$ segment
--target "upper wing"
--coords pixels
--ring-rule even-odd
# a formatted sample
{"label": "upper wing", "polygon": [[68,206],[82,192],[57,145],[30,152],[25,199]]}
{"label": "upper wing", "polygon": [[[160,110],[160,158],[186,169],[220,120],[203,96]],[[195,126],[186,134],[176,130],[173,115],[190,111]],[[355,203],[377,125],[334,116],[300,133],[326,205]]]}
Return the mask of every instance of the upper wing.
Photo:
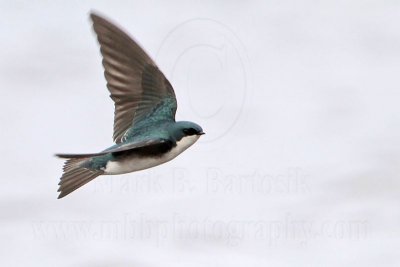
{"label": "upper wing", "polygon": [[170,112],[165,113],[168,118],[164,116],[159,119],[167,119],[174,120],[177,106],[174,90],[169,82],[153,61],[135,41],[122,31],[110,22],[99,16],[92,13],[91,18],[93,22],[93,26],[99,41],[103,58],[102,62],[105,70],[105,77],[107,81],[107,86],[115,103],[114,131],[113,138],[116,143],[120,143],[123,136],[127,130],[150,113],[167,99],[169,104]]}

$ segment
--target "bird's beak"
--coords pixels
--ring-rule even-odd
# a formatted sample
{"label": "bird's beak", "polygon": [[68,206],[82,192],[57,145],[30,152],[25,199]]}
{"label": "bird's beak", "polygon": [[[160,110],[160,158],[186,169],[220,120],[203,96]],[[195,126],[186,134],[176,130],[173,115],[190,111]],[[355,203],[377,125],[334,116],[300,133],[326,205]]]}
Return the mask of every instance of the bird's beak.
{"label": "bird's beak", "polygon": [[204,135],[205,133],[204,132],[200,132],[200,133],[197,134],[199,135]]}

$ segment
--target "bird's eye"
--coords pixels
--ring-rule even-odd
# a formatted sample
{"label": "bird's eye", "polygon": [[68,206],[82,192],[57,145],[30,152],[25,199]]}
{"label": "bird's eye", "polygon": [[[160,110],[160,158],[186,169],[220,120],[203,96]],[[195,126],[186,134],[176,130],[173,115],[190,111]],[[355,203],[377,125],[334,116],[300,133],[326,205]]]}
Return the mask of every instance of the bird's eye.
{"label": "bird's eye", "polygon": [[186,128],[188,129],[184,129],[183,132],[187,135],[194,135],[198,132],[194,129],[192,128]]}

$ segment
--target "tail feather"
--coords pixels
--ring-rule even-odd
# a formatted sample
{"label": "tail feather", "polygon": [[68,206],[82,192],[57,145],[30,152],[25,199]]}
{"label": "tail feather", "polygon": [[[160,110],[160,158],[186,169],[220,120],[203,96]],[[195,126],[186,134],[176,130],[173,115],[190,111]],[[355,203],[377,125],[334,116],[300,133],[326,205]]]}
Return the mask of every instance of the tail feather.
{"label": "tail feather", "polygon": [[69,194],[98,176],[104,173],[103,171],[99,170],[91,170],[82,166],[87,159],[86,157],[84,158],[74,158],[66,160],[63,168],[64,172],[60,180],[58,192],[60,192],[58,198],[61,198]]}

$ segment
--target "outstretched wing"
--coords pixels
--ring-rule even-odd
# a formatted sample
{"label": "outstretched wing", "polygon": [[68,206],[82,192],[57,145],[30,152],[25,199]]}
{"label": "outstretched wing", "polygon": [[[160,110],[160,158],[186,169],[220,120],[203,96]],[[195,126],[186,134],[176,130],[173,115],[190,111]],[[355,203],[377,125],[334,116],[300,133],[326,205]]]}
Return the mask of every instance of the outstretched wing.
{"label": "outstretched wing", "polygon": [[137,142],[129,143],[120,145],[116,145],[116,147],[112,147],[98,153],[78,154],[56,154],[55,156],[61,158],[74,159],[94,157],[105,155],[110,153],[114,154],[134,150],[144,150],[142,149],[157,147],[162,148],[166,147],[167,148],[172,148],[173,144],[170,140],[162,138],[153,138],[155,139],[150,139]]}
{"label": "outstretched wing", "polygon": [[114,130],[113,138],[116,143],[120,143],[126,131],[136,123],[142,120],[156,108],[164,103],[168,103],[168,108],[171,112],[164,112],[162,116],[159,116],[159,120],[175,120],[175,116],[177,105],[174,90],[169,82],[153,61],[137,43],[125,33],[110,22],[103,18],[97,15],[92,13],[91,18],[93,22],[93,26],[99,41],[103,58],[102,62],[105,70],[105,77],[107,81],[107,86],[110,92],[115,105]]}

